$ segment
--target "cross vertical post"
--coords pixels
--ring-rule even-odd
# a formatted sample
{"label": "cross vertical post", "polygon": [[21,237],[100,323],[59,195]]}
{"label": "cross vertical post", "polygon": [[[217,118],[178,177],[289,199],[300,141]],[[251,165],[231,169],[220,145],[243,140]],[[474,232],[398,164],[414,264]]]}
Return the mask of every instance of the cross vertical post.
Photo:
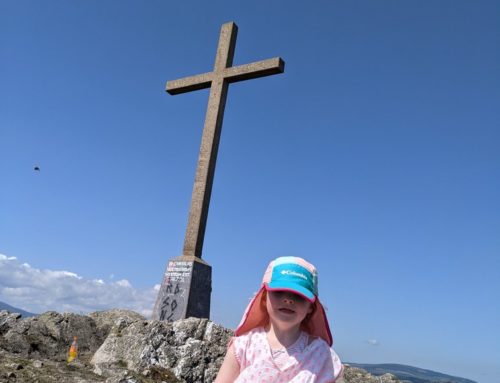
{"label": "cross vertical post", "polygon": [[[212,79],[200,150],[197,169],[193,188],[191,204],[184,243],[183,255],[201,257],[207,218],[212,187],[223,119],[228,90],[228,83],[221,75]],[[237,26],[233,23],[223,25],[219,40],[214,69],[214,73],[220,73],[232,64],[237,34]]]}

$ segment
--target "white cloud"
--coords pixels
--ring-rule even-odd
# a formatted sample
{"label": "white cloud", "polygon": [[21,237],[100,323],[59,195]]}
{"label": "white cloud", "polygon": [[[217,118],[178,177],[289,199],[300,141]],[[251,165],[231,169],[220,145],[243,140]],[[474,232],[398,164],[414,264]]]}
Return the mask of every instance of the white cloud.
{"label": "white cloud", "polygon": [[18,258],[14,257],[8,257],[2,254],[0,254],[0,260],[4,260],[2,259],[9,260],[15,260]]}
{"label": "white cloud", "polygon": [[19,262],[16,257],[10,257],[0,254],[0,300],[25,310],[37,313],[53,310],[61,312],[68,312],[85,313],[115,308],[120,308],[133,310],[149,318],[152,314],[152,310],[157,293],[156,285],[149,289],[136,289],[125,279],[107,283],[100,279],[88,280],[72,272],[60,270],[45,270],[35,268],[26,263]]}
{"label": "white cloud", "polygon": [[122,280],[120,280],[114,283],[117,285],[125,288],[132,288],[132,286],[128,280],[124,279]]}
{"label": "white cloud", "polygon": [[370,340],[365,341],[369,344],[373,346],[378,346],[380,345],[380,341],[375,339],[368,339]]}

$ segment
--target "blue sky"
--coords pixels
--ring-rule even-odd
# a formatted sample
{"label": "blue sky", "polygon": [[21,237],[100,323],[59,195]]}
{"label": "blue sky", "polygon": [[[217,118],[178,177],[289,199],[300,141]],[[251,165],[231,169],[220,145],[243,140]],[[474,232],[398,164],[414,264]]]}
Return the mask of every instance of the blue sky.
{"label": "blue sky", "polygon": [[268,262],[279,255],[298,255],[310,260],[319,268],[320,298],[328,309],[337,351],[344,360],[369,363],[404,363],[490,383],[499,381],[500,302],[500,73],[500,3],[492,1],[347,1],[306,2],[154,1],[1,1],[0,9],[0,300],[36,312],[52,309],[82,312],[119,306],[149,313],[167,261],[181,252],[209,90],[171,96],[164,91],[166,81],[212,70],[220,25],[235,20],[239,28],[234,65],[280,56],[286,61],[285,74],[230,85],[203,253],[203,257],[213,268],[212,319],[230,328],[236,325]]}

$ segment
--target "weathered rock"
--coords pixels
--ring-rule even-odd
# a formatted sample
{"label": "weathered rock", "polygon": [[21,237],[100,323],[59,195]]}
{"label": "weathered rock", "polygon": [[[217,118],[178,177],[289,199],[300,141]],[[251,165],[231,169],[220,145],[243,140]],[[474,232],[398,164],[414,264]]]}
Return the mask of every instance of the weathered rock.
{"label": "weathered rock", "polygon": [[0,335],[2,335],[7,332],[10,328],[14,327],[21,318],[21,314],[17,313],[11,313],[5,310],[1,310],[3,311],[0,311]]}
{"label": "weathered rock", "polygon": [[156,321],[147,321],[135,322],[117,332],[113,326],[105,342],[94,355],[90,363],[95,366],[94,372],[104,375],[108,372],[121,365],[127,369],[147,376],[154,366],[156,374],[161,374],[160,370],[171,380],[175,377],[178,382],[206,382],[214,380],[225,354],[228,341],[232,335],[232,331],[223,328],[205,319],[189,318],[171,323]]}
{"label": "weathered rock", "polygon": [[[92,383],[104,382],[105,379],[93,373],[91,368],[83,364],[79,367],[70,365],[69,367],[65,362],[54,361],[46,359],[42,362],[39,360],[33,360],[16,355],[0,350],[0,383],[36,383],[63,383],[67,382]],[[13,367],[20,365],[24,368],[16,370]]]}
{"label": "weathered rock", "polygon": [[[137,313],[124,310],[111,310],[84,315],[48,312],[37,317],[21,318],[19,314],[11,314],[5,311],[0,312],[0,383],[25,382],[52,383],[70,382],[85,383],[151,383],[155,382],[174,383],[209,383],[214,381],[225,354],[228,342],[232,335],[231,331],[205,319],[190,318],[171,323],[155,321],[147,321]],[[388,374],[378,377],[373,376],[363,370],[347,366],[342,383],[401,383],[392,375]],[[77,359],[69,364],[65,360],[74,334],[78,336],[79,355]]]}
{"label": "weathered rock", "polygon": [[111,329],[116,323],[117,321],[120,322],[120,326],[124,327],[130,324],[135,321],[144,321],[145,319],[143,316],[133,311],[120,309],[112,309],[112,310],[93,312],[87,315],[94,320],[98,331],[105,337],[107,336]]}
{"label": "weathered rock", "polygon": [[52,360],[61,361],[66,359],[67,353],[74,336],[78,336],[78,341],[79,351],[82,355],[94,353],[104,340],[104,334],[100,334],[97,330],[95,322],[91,317],[69,313],[47,312],[38,316],[24,319],[9,323],[7,331],[2,334],[3,339],[0,346],[5,350],[23,357],[51,359]]}

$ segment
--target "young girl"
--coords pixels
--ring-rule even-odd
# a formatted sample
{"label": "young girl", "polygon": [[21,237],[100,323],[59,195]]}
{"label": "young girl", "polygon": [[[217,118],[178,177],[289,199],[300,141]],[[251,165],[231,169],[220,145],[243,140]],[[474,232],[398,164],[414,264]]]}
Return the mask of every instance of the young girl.
{"label": "young girl", "polygon": [[318,298],[317,281],[317,272],[313,265],[298,257],[280,257],[270,263],[264,275],[261,287],[247,308],[231,342],[215,383],[255,383],[264,382],[274,383],[303,382],[328,383],[335,382],[341,375],[343,368],[339,358],[331,347],[333,341],[324,309]]}

